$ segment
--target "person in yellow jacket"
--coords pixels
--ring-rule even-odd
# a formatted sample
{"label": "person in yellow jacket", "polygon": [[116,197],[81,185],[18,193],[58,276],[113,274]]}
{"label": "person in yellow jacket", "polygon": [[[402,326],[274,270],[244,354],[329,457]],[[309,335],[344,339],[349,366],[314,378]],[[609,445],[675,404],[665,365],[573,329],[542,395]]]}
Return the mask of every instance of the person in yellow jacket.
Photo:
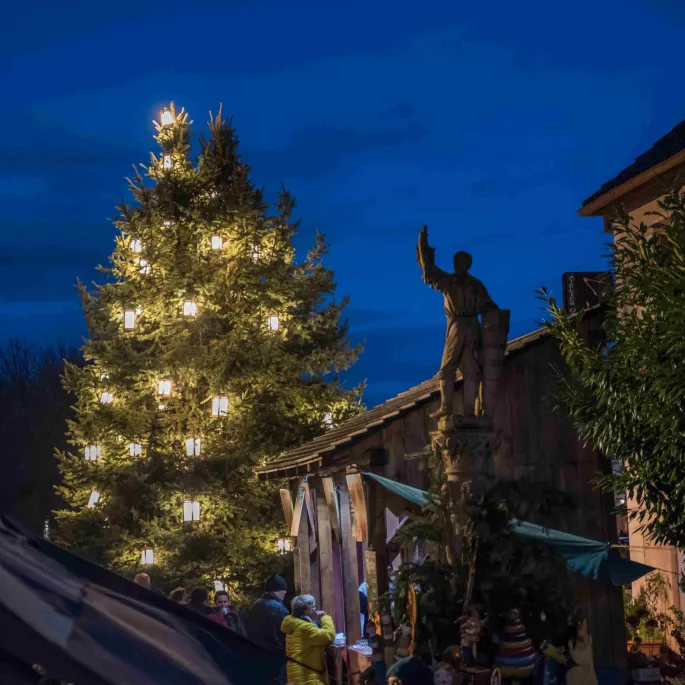
{"label": "person in yellow jacket", "polygon": [[[326,685],[325,662],[325,648],[335,640],[335,629],[333,621],[324,611],[317,611],[316,600],[312,595],[298,595],[291,602],[292,614],[284,618],[281,629],[286,636],[286,656],[293,660],[287,662],[287,685]],[[316,621],[320,621],[321,627],[317,626]]]}

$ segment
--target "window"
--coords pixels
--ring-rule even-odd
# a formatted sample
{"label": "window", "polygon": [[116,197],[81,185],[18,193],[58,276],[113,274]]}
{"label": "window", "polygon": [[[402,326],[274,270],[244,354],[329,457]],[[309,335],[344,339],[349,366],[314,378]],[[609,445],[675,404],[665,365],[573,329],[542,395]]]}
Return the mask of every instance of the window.
{"label": "window", "polygon": [[163,396],[171,396],[172,381],[167,379],[163,379],[158,382],[158,395]]}
{"label": "window", "polygon": [[326,412],[324,415],[324,422],[327,428],[329,428],[333,427],[333,416],[332,412]]}
{"label": "window", "polygon": [[280,323],[278,315],[270,315],[267,319],[268,329],[272,331],[278,331],[280,327]]}
{"label": "window", "polygon": [[183,502],[183,518],[184,522],[194,522],[200,520],[200,502],[195,500],[187,500]]}
{"label": "window", "polygon": [[228,411],[229,401],[227,396],[217,396],[212,399],[212,416],[218,417],[222,417],[226,416]]}
{"label": "window", "polygon": [[189,317],[195,317],[197,310],[197,306],[195,302],[190,300],[185,300],[183,306],[183,312],[184,316]]}
{"label": "window", "polygon": [[100,499],[100,494],[98,491],[94,490],[90,493],[88,504],[87,503],[88,508],[94,508],[98,503]]}
{"label": "window", "polygon": [[162,159],[162,163],[163,169],[168,170],[173,168],[173,163],[172,156],[168,154],[164,154]]}
{"label": "window", "polygon": [[130,456],[138,456],[142,455],[142,444],[138,443],[131,442],[130,444],[129,442],[129,452]]}
{"label": "window", "polygon": [[132,239],[130,242],[130,248],[133,253],[141,253],[142,251],[142,243],[141,239]]}
{"label": "window", "polygon": [[151,269],[151,267],[147,260],[146,260],[142,258],[139,261],[139,273],[142,275],[146,275],[150,273]]}
{"label": "window", "polygon": [[213,235],[211,238],[211,249],[214,250],[218,251],[222,249],[223,244],[223,240],[221,236],[217,235]]}
{"label": "window", "polygon": [[101,446],[96,444],[86,445],[84,452],[85,460],[88,461],[96,461],[100,458],[101,454]]}
{"label": "window", "polygon": [[100,395],[100,403],[105,404],[112,404],[113,402],[113,395],[112,393],[107,391],[103,391]]}
{"label": "window", "polygon": [[153,565],[155,562],[155,558],[153,548],[147,546],[142,549],[141,555],[141,565]]}
{"label": "window", "polygon": [[201,447],[201,442],[200,438],[189,438],[185,440],[187,456],[196,456],[200,455]]}
{"label": "window", "polygon": [[135,327],[136,318],[136,314],[135,310],[129,309],[124,311],[124,330],[133,330]]}

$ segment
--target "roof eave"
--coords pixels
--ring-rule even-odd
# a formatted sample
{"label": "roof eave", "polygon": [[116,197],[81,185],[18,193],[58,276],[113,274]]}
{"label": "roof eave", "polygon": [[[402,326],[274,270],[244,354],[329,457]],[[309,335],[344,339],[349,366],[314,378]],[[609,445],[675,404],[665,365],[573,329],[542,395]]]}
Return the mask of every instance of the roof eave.
{"label": "roof eave", "polygon": [[584,217],[601,216],[603,209],[628,193],[634,190],[680,165],[685,163],[685,149],[664,161],[628,180],[622,184],[613,188],[603,195],[583,206],[578,210],[578,214]]}

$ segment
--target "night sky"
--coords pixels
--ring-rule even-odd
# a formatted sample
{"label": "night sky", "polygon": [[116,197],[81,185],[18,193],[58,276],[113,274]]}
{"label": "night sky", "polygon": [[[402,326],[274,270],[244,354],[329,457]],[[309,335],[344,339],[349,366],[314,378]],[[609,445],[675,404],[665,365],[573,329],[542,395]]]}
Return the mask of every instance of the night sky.
{"label": "night sky", "polygon": [[534,291],[545,284],[559,294],[563,271],[602,269],[602,221],[577,217],[580,202],[685,117],[685,90],[682,86],[685,4],[680,0],[583,0],[562,4],[543,1],[446,2],[285,0],[227,1],[122,0],[112,3],[43,0],[14,3],[4,10],[0,46],[0,340],[20,336],[37,343],[79,343],[85,329],[74,284],[78,278],[90,284],[113,247],[115,206],[126,192],[125,176],[155,148],[151,121],[169,100],[188,109],[198,134],[221,101],[233,118],[256,180],[271,197],[283,181],[296,197],[302,228],[296,244],[301,255],[319,228],[332,243],[327,263],[336,272],[340,293],[353,296],[348,315],[354,341],[365,340],[366,350],[347,382],[368,379],[366,402],[371,406],[434,375],[439,363],[445,331],[441,297],[421,282],[414,248],[420,226],[427,223],[439,264],[447,270],[456,249],[473,252],[473,273],[485,282],[498,306],[512,309],[511,338],[535,329],[542,313]]}

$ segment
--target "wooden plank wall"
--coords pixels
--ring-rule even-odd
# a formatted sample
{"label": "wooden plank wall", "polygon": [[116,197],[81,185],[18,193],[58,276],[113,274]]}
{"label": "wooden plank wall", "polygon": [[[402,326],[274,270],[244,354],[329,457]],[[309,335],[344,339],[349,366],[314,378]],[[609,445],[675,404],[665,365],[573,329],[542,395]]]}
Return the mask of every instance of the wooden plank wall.
{"label": "wooden plank wall", "polygon": [[[556,378],[553,366],[563,366],[556,343],[549,337],[542,338],[509,355],[505,363],[500,399],[495,418],[495,425],[510,440],[511,450],[496,461],[496,471],[499,477],[517,479],[527,477],[537,482],[544,482],[568,493],[577,503],[576,511],[551,524],[562,530],[593,539],[615,541],[617,532],[609,498],[595,490],[592,481],[599,472],[606,472],[611,465],[599,454],[582,446],[570,419],[555,409],[553,394]],[[387,466],[375,470],[385,476],[421,488],[427,488],[427,476],[418,463],[405,460],[404,456],[421,450],[429,441],[429,431],[435,429],[435,422],[428,417],[438,404],[437,399],[402,414],[340,455],[338,463],[355,464],[369,448],[379,446],[379,437],[387,455]],[[622,664],[624,650],[621,644],[625,630],[622,617],[622,603],[620,590],[595,583],[591,590],[580,592],[590,617],[590,629],[597,636],[612,634],[612,640],[595,640],[596,666]],[[597,316],[584,324],[586,335],[595,334],[601,322]]]}

